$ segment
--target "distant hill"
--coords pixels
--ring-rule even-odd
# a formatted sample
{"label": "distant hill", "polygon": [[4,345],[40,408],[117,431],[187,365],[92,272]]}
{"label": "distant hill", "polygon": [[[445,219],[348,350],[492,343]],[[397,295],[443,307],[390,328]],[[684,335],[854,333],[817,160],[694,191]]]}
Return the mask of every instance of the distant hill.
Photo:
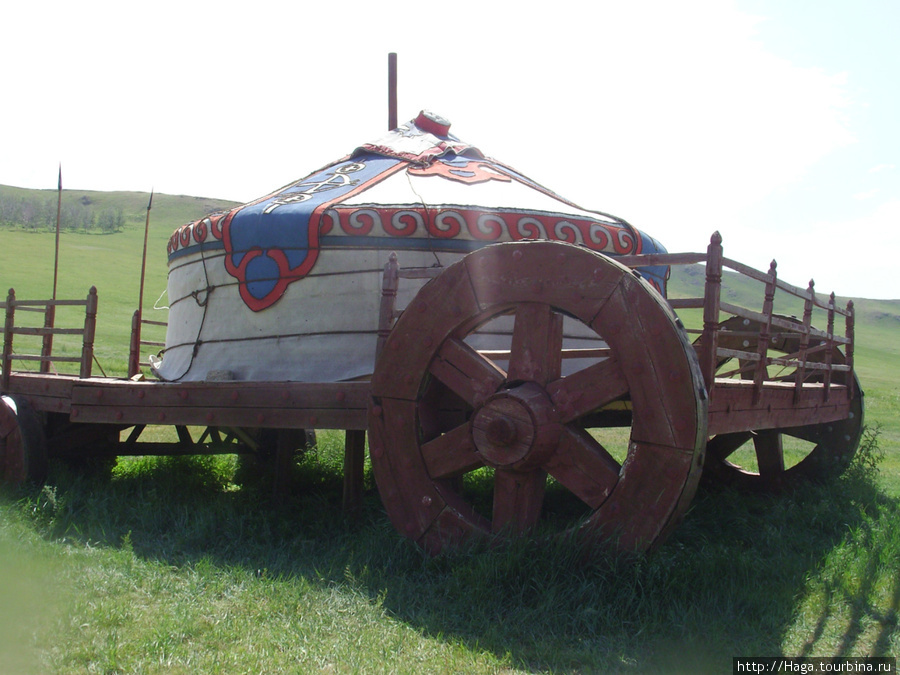
{"label": "distant hill", "polygon": [[[62,194],[61,227],[64,231],[105,232],[119,231],[131,225],[144,225],[149,196],[146,192],[108,192],[64,189]],[[20,229],[28,231],[55,230],[57,213],[57,189],[39,190],[0,185],[0,227]],[[185,223],[217,210],[233,207],[237,202],[179,195],[155,194],[153,198],[152,217],[154,221],[171,224],[172,230]],[[109,226],[110,216],[114,219],[114,227]]]}

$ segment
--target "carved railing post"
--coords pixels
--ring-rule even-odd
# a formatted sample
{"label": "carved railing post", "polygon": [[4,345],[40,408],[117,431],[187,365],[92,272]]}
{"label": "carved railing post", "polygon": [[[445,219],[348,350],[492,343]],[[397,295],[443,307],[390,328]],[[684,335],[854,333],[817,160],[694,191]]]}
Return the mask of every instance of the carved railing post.
{"label": "carved railing post", "polygon": [[795,401],[799,399],[806,374],[806,362],[810,339],[811,326],[815,295],[815,281],[811,279],[808,286],[804,305],[803,322],[803,329],[800,339],[798,358],[799,363],[795,372]]}
{"label": "carved railing post", "polygon": [[80,378],[88,378],[91,374],[94,351],[93,351],[96,328],[96,322],[98,302],[97,289],[92,286],[87,297],[84,326],[83,345],[80,374]]}
{"label": "carved railing post", "polygon": [[55,311],[56,307],[53,301],[49,301],[45,309],[44,324],[45,333],[42,338],[41,358],[39,368],[39,372],[44,373],[49,373],[52,353],[53,337],[52,331],[55,325]]}
{"label": "carved railing post", "polygon": [[128,378],[132,377],[140,372],[140,351],[141,329],[141,310],[135,310],[132,318],[128,367]]}
{"label": "carved railing post", "polygon": [[763,306],[763,315],[764,321],[761,325],[758,343],[758,359],[754,375],[754,383],[753,404],[758,403],[763,383],[768,378],[768,348],[771,337],[772,319],[775,292],[777,287],[777,263],[774,259],[770,265]]}
{"label": "carved railing post", "polygon": [[396,253],[392,252],[384,268],[382,288],[382,295],[379,315],[379,319],[376,348],[376,362],[380,355],[391,329],[394,317],[397,292],[399,284],[399,266]]}
{"label": "carved railing post", "polygon": [[6,302],[6,311],[4,327],[4,335],[2,359],[2,391],[9,391],[13,345],[13,337],[15,306],[15,290],[10,287]]}
{"label": "carved railing post", "polygon": [[847,305],[846,328],[846,335],[848,342],[846,349],[846,364],[849,368],[847,379],[847,386],[851,400],[855,395],[855,379],[853,375],[854,351],[855,329],[855,315],[854,304],[851,299]]}
{"label": "carved railing post", "polygon": [[833,291],[829,297],[827,321],[827,336],[825,346],[825,353],[824,357],[826,368],[824,375],[824,401],[829,399],[832,376],[832,371],[834,344],[835,301],[835,295]]}
{"label": "carved railing post", "polygon": [[703,313],[703,329],[699,355],[701,369],[709,393],[714,385],[717,359],[717,347],[723,260],[722,237],[717,230],[711,237],[707,252]]}

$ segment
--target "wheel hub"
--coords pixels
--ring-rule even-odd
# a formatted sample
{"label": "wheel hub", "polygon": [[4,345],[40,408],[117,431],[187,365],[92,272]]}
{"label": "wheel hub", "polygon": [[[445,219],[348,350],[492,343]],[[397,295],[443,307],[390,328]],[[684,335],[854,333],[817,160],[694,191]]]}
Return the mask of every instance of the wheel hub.
{"label": "wheel hub", "polygon": [[560,436],[561,426],[549,397],[543,389],[534,383],[527,383],[511,389],[499,392],[488,398],[473,414],[470,426],[473,443],[479,456],[490,466],[525,470],[537,467],[552,455]]}

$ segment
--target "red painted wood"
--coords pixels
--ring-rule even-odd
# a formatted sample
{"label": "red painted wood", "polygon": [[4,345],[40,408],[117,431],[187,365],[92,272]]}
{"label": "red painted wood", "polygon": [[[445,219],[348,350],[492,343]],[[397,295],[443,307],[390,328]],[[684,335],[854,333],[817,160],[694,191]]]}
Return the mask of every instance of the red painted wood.
{"label": "red painted wood", "polygon": [[552,380],[558,379],[561,371],[562,334],[563,316],[552,310],[551,305],[535,303],[522,303],[516,308],[514,329],[507,377],[511,381],[521,380],[535,382],[543,386]]}
{"label": "red painted wood", "polygon": [[477,256],[471,255],[464,259],[480,306],[486,309],[502,304],[514,305],[533,302],[562,307],[584,323],[590,323],[602,303],[618,285],[622,277],[632,275],[628,269],[602,256],[571,256],[568,244],[544,241],[501,244],[482,249],[483,254]]}
{"label": "red painted wood", "polygon": [[591,435],[582,429],[568,428],[561,437],[559,451],[544,465],[548,473],[593,509],[598,509],[614,488],[619,479],[620,466]]}
{"label": "red painted wood", "polygon": [[418,293],[402,315],[409,319],[397,323],[386,341],[378,362],[382,366],[372,381],[373,395],[413,400],[417,397],[422,378],[428,369],[435,347],[442,344],[457,327],[463,317],[471,317],[479,312],[465,265],[454,265],[441,273],[441,284],[428,283]]}
{"label": "red painted wood", "polygon": [[342,505],[345,513],[355,513],[361,508],[363,495],[366,435],[363,430],[347,430],[345,440],[345,452],[343,470],[343,492]]}
{"label": "red painted wood", "polygon": [[768,430],[759,432],[754,436],[754,445],[760,474],[764,479],[783,474],[785,467],[781,434],[776,431]]}
{"label": "red painted wood", "polygon": [[433,479],[441,479],[455,477],[481,467],[484,463],[477,453],[471,437],[469,424],[465,423],[421,445],[421,453],[429,476]]}
{"label": "red painted wood", "polygon": [[766,383],[760,391],[759,399],[755,403],[753,383],[736,380],[718,380],[709,403],[708,430],[709,435],[774,428],[803,426],[834,421],[846,418],[850,410],[847,387],[832,384],[827,402],[823,384],[807,383],[796,397],[792,383]]}
{"label": "red painted wood", "polygon": [[638,551],[651,550],[659,545],[677,524],[693,497],[701,469],[697,453],[644,443],[641,452],[633,454],[623,466],[622,476],[611,495],[590,518],[585,527],[585,533],[594,532],[615,543],[618,549],[624,551]]}
{"label": "red painted wood", "polygon": [[633,440],[684,448],[693,447],[704,434],[703,424],[705,415],[698,400],[704,387],[696,358],[685,358],[686,349],[694,352],[685,334],[677,328],[671,311],[658,296],[649,292],[635,277],[626,277],[604,305],[592,325],[614,351],[628,384],[635,419],[632,434]]}
{"label": "red painted wood", "polygon": [[449,337],[443,343],[428,367],[428,371],[447,386],[452,392],[471,405],[482,401],[495,392],[503,382],[505,378],[503,371],[492,362],[460,340]]}
{"label": "red painted wood", "polygon": [[549,384],[548,391],[559,412],[562,423],[568,423],[617,399],[628,393],[628,382],[625,377],[618,359],[614,355],[604,360]]}
{"label": "red painted wood", "polygon": [[491,527],[494,533],[517,534],[526,532],[534,527],[539,520],[546,484],[546,474],[543,470],[537,469],[526,472],[498,468],[495,472],[492,519]]}
{"label": "red painted wood", "polygon": [[[706,439],[704,389],[695,353],[667,305],[657,293],[622,267],[595,253],[563,244],[534,242],[489,247],[469,255],[425,287],[432,298],[451,299],[458,290],[470,309],[447,314],[445,304],[434,311],[414,300],[398,321],[375,368],[370,424],[373,464],[388,512],[398,529],[434,554],[451,538],[529,529],[539,521],[547,471],[593,510],[594,529],[610,537],[617,530],[628,548],[649,547],[685,511],[699,479],[701,451]],[[635,413],[629,455],[622,469],[581,427],[580,416],[622,397],[630,397]],[[568,377],[560,377],[562,315],[580,318],[605,338],[611,347],[604,359]],[[511,313],[515,316],[509,370],[506,374],[464,344],[467,335],[494,318]],[[491,521],[475,513],[457,477],[484,464],[494,467]],[[439,412],[441,392],[451,392],[471,407],[468,416],[446,421]],[[437,519],[413,513],[421,509],[420,495],[430,483],[442,496],[444,505]],[[461,276],[465,270],[478,302],[474,305]],[[636,505],[622,511],[622,504],[635,499]],[[612,499],[618,506],[605,508]]]}

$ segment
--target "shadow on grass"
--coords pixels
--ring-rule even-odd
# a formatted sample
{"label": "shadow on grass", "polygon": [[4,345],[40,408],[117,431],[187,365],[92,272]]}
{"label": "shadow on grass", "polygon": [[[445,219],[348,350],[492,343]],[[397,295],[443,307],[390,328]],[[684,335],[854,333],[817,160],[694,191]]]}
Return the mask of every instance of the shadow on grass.
{"label": "shadow on grass", "polygon": [[900,503],[881,494],[868,467],[858,466],[827,485],[802,485],[780,496],[743,495],[727,490],[702,490],[675,535],[655,554],[627,561],[601,552],[588,558],[571,542],[536,543],[521,539],[489,550],[470,548],[431,560],[403,541],[388,522],[374,489],[368,490],[363,511],[351,520],[340,511],[340,461],[322,452],[296,466],[291,494],[275,502],[263,484],[234,487],[228,460],[204,458],[148,458],[125,462],[109,482],[97,482],[58,471],[50,485],[18,502],[40,532],[50,540],[113,548],[128,544],[136,556],[178,568],[201,564],[245,570],[249,578],[298,580],[362,594],[393,618],[431,639],[454,642],[476,653],[488,652],[515,668],[555,672],[730,671],[733,656],[792,655],[890,655],[898,650],[900,592]]}

